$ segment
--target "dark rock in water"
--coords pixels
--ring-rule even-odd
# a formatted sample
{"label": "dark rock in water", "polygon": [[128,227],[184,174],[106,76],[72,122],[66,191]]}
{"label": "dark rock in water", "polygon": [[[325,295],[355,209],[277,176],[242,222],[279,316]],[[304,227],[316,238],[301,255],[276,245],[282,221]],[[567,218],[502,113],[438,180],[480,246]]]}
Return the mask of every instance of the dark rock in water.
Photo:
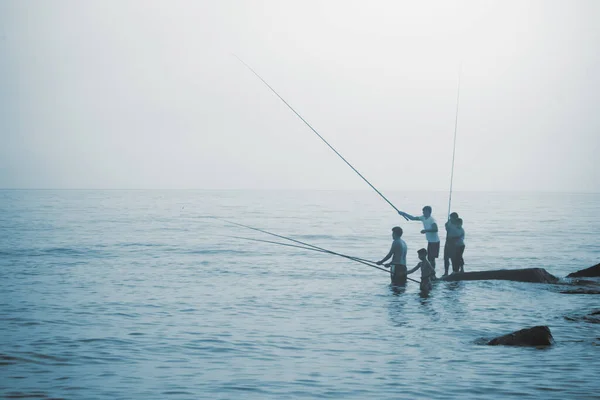
{"label": "dark rock in water", "polygon": [[594,289],[578,288],[576,289],[571,289],[563,291],[559,292],[561,293],[566,294],[600,294],[600,290]]}
{"label": "dark rock in water", "polygon": [[569,321],[582,321],[590,323],[600,323],[600,310],[595,310],[590,313],[591,314],[585,315],[575,315],[565,316],[564,318]]}
{"label": "dark rock in water", "polygon": [[581,286],[595,286],[600,287],[600,282],[596,281],[597,280],[592,280],[580,279],[576,278],[571,280],[570,285]]}
{"label": "dark rock in water", "polygon": [[600,263],[596,265],[583,270],[577,271],[566,276],[570,278],[573,277],[600,277]]}
{"label": "dark rock in water", "polygon": [[457,273],[446,276],[441,278],[442,280],[449,281],[474,280],[505,280],[538,283],[556,283],[559,279],[552,275],[542,268],[530,268],[526,269],[500,270]]}
{"label": "dark rock in water", "polygon": [[486,344],[491,345],[525,346],[545,346],[552,345],[554,342],[552,335],[548,326],[535,326],[535,327],[524,329],[493,339]]}

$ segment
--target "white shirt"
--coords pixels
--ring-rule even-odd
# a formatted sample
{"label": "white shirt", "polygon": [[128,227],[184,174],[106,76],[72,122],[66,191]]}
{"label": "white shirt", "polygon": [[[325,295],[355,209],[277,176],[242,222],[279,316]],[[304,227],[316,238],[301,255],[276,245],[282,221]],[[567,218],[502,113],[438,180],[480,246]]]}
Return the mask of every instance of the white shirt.
{"label": "white shirt", "polygon": [[393,241],[390,252],[394,253],[393,254],[391,264],[400,264],[406,266],[407,244],[400,238]]}
{"label": "white shirt", "polygon": [[[427,219],[423,216],[419,216],[418,219],[422,221],[425,230],[428,230],[432,228],[433,224],[436,224],[436,220],[430,215]],[[433,243],[439,242],[440,240],[437,232],[426,232],[425,234],[428,242]]]}

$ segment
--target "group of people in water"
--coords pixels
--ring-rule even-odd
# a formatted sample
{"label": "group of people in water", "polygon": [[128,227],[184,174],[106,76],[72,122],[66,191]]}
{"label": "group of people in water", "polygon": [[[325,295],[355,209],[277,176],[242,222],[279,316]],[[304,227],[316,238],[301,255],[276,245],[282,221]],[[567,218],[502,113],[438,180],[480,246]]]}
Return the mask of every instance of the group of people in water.
{"label": "group of people in water", "polygon": [[[406,264],[407,246],[402,238],[403,232],[402,228],[398,226],[392,228],[392,234],[393,240],[391,248],[387,255],[376,264],[382,265],[391,258],[391,262],[384,265],[390,268],[392,281],[395,284],[406,284],[407,275],[421,269],[421,290],[430,290],[432,280],[436,279],[435,268],[440,249],[440,241],[437,223],[432,214],[432,209],[429,205],[422,208],[422,216],[414,216],[398,210],[400,215],[411,221],[422,221],[424,229],[420,233],[425,235],[428,244],[426,248],[422,248],[418,250],[419,263],[409,271]],[[452,273],[464,272],[464,263],[463,254],[465,249],[463,221],[456,212],[452,212],[445,225],[446,233],[446,239],[444,247],[444,276],[448,275],[450,265],[452,265]]]}

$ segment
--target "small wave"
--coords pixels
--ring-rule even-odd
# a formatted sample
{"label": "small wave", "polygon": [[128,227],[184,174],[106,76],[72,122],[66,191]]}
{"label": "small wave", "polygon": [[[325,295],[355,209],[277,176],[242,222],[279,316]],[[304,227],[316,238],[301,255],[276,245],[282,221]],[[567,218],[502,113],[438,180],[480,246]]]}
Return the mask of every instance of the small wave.
{"label": "small wave", "polygon": [[50,248],[31,248],[8,250],[4,250],[0,251],[0,255],[12,257],[39,257],[58,256],[81,257],[106,257],[109,253],[90,248],[79,248],[57,247],[52,247]]}
{"label": "small wave", "polygon": [[298,238],[313,240],[323,239],[330,240],[335,238],[335,236],[329,235],[309,234],[305,235],[296,235],[297,239]]}
{"label": "small wave", "polygon": [[181,391],[174,390],[170,391],[166,391],[162,393],[165,395],[184,395],[194,397],[195,395],[196,394],[186,391]]}
{"label": "small wave", "polygon": [[49,398],[49,395],[44,392],[11,392],[4,394],[4,397],[8,399],[42,399]]}
{"label": "small wave", "polygon": [[85,339],[81,339],[77,340],[77,342],[84,343],[99,343],[118,344],[129,344],[133,343],[131,341],[113,338],[87,338]]}
{"label": "small wave", "polygon": [[252,252],[250,251],[238,250],[225,249],[221,250],[211,249],[207,249],[209,250],[193,250],[186,252],[189,254],[202,254],[206,255],[221,254],[252,254]]}
{"label": "small wave", "polygon": [[238,391],[254,392],[259,393],[268,393],[262,389],[257,387],[243,386],[230,386],[225,388],[228,389]]}
{"label": "small wave", "polygon": [[47,360],[59,362],[67,362],[68,360],[64,358],[54,356],[41,353],[40,353],[28,352],[30,353],[25,353],[35,358],[41,359],[43,360]]}
{"label": "small wave", "polygon": [[10,365],[20,363],[27,363],[32,362],[32,361],[25,358],[13,356],[5,354],[0,353],[0,365]]}
{"label": "small wave", "polygon": [[163,244],[153,243],[143,243],[135,242],[132,242],[128,243],[121,243],[116,246],[125,247],[160,247],[164,246]]}

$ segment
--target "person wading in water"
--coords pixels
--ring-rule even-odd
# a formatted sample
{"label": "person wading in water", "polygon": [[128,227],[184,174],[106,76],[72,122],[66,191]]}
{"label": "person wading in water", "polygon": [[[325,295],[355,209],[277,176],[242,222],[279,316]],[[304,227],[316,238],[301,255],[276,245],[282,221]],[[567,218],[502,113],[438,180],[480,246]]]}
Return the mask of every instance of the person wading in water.
{"label": "person wading in water", "polygon": [[399,210],[399,214],[404,217],[414,221],[418,220],[422,221],[424,228],[421,232],[421,234],[425,234],[428,244],[427,249],[427,257],[435,272],[435,268],[436,264],[435,259],[439,257],[440,241],[438,233],[438,228],[436,220],[432,217],[432,209],[429,205],[422,208],[423,216],[413,216]]}
{"label": "person wading in water", "polygon": [[392,259],[389,265],[391,268],[391,278],[393,283],[396,284],[402,285],[406,284],[407,278],[407,269],[406,265],[407,245],[401,238],[403,232],[402,228],[395,226],[397,227],[392,228],[392,233],[393,241],[389,253],[381,260],[376,263],[377,265],[381,265],[391,257]]}
{"label": "person wading in water", "polygon": [[432,285],[431,281],[434,277],[435,272],[429,261],[427,259],[427,250],[423,248],[418,251],[418,256],[421,261],[413,268],[406,273],[411,274],[421,268],[421,277],[420,290],[425,292],[432,290]]}

